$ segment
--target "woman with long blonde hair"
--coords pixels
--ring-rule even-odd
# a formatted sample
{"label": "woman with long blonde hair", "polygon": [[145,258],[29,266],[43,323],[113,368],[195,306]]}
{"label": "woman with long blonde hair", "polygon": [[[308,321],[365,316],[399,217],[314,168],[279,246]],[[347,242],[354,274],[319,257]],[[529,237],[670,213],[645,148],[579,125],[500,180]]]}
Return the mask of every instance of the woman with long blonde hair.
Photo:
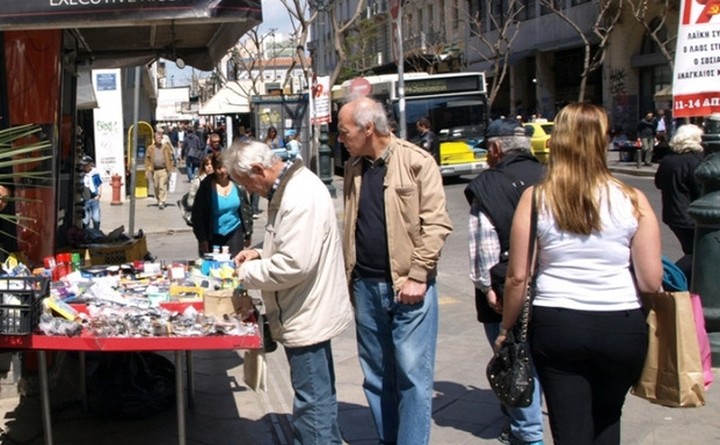
{"label": "woman with long blonde hair", "polygon": [[662,279],[661,250],[658,222],[644,194],[613,177],[605,163],[609,122],[604,110],[587,102],[567,105],[557,115],[550,145],[550,158],[546,176],[537,186],[527,189],[521,198],[513,220],[501,335],[496,342],[496,348],[505,341],[505,333],[515,326],[525,297],[525,280],[528,273],[528,253],[533,195],[537,206],[536,248],[537,256],[530,338],[533,359],[546,398],[554,444],[619,444],[621,411],[628,390],[639,376],[647,349],[647,330],[638,293],[659,290]]}

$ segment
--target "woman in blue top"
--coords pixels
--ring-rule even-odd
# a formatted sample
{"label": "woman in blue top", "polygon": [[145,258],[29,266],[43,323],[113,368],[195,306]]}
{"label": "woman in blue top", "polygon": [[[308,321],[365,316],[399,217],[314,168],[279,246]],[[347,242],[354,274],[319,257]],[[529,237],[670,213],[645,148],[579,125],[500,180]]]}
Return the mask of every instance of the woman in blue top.
{"label": "woman in blue top", "polygon": [[251,244],[253,218],[249,196],[243,187],[232,182],[224,166],[221,153],[216,153],[210,156],[213,172],[203,179],[198,189],[192,210],[193,231],[198,241],[198,251],[200,255],[212,252],[213,246],[229,246],[231,256],[235,256],[244,248]]}

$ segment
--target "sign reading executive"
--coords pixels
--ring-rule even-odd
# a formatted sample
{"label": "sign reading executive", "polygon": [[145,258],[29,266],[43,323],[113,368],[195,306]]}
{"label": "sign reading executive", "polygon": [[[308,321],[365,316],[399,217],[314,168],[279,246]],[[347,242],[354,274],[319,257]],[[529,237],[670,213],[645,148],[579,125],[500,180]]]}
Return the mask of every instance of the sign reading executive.
{"label": "sign reading executive", "polygon": [[79,28],[88,27],[97,27],[99,21],[116,24],[125,22],[129,23],[141,19],[145,21],[150,20],[195,19],[214,19],[218,21],[228,21],[228,19],[249,17],[262,18],[258,0],[21,0],[16,1],[0,1],[0,30],[31,26],[39,28],[46,28],[50,25]]}
{"label": "sign reading executive", "polygon": [[673,117],[707,116],[720,111],[720,0],[682,0],[681,17],[678,30],[673,81]]}

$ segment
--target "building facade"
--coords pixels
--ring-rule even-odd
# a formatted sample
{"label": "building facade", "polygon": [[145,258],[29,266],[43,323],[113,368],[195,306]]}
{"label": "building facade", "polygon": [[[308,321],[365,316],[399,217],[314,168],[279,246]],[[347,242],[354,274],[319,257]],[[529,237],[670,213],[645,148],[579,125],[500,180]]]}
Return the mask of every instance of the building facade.
{"label": "building facade", "polygon": [[[507,74],[501,83],[491,109],[492,116],[538,114],[551,119],[563,104],[578,100],[586,46],[594,53],[598,50],[601,40],[595,31],[609,22],[597,23],[601,5],[610,6],[609,15],[620,7],[619,16],[606,41],[604,58],[600,68],[588,73],[584,99],[605,106],[616,127],[632,132],[638,119],[647,111],[671,108],[672,71],[667,57],[648,33],[632,7],[641,4],[640,0],[417,0],[404,2],[402,13],[402,36],[405,71],[484,71],[492,83],[494,65],[498,63],[497,41],[503,38],[503,24],[509,20],[513,23],[511,43],[499,46],[509,53]],[[350,75],[395,73],[394,33],[388,0],[366,0],[364,15],[353,24],[354,30],[345,35],[346,46],[351,48],[346,64]],[[659,26],[657,34],[669,53],[673,55],[678,16],[679,0],[652,0],[645,3],[647,8],[642,19],[651,30]],[[330,73],[337,63],[331,19],[327,18],[314,21],[312,31],[313,67],[318,76]],[[358,0],[337,0],[327,14],[334,12],[341,24],[351,18]]]}

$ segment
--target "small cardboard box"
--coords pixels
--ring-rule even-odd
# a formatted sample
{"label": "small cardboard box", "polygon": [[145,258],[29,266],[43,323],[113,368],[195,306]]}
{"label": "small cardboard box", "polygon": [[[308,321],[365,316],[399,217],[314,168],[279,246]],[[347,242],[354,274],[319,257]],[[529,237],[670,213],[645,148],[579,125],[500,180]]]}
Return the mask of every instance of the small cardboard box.
{"label": "small cardboard box", "polygon": [[204,292],[203,298],[204,314],[209,315],[220,316],[228,314],[234,314],[239,307],[239,296],[234,295],[234,289],[222,289],[220,290],[208,291]]}

